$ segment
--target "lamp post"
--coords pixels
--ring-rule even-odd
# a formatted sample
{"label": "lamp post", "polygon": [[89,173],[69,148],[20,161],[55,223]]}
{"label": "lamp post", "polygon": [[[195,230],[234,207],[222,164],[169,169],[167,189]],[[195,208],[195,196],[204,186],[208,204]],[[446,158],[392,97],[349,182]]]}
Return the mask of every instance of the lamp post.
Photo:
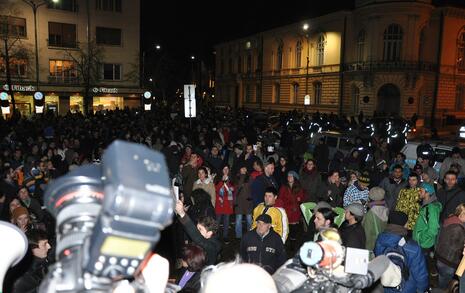
{"label": "lamp post", "polygon": [[192,60],[191,67],[191,72],[192,84],[195,84],[194,72],[194,68],[195,56],[193,55],[189,58]]}
{"label": "lamp post", "polygon": [[161,46],[159,44],[155,44],[154,47],[148,50],[146,50],[142,51],[142,78],[141,85],[143,87],[145,87],[145,82],[146,78],[145,73],[145,61],[146,53],[154,50],[158,51],[161,50]]}
{"label": "lamp post", "polygon": [[[309,45],[309,39],[308,32],[309,26],[306,22],[305,24],[303,24],[302,28],[305,33],[306,43],[307,48],[306,61],[306,73],[305,92],[305,96],[309,95],[308,94],[308,87],[309,69],[309,52],[310,54]],[[308,103],[304,100],[305,113],[306,111],[307,113],[307,106]]]}
{"label": "lamp post", "polygon": [[[38,8],[44,5],[49,3],[50,1],[43,0],[43,1],[26,0],[22,0],[31,7],[33,12],[34,22],[35,47],[35,53],[36,73],[36,89],[38,92],[39,88],[39,66],[38,47],[37,26],[37,12]],[[50,2],[56,3],[60,2],[59,1],[59,0],[53,0]]]}

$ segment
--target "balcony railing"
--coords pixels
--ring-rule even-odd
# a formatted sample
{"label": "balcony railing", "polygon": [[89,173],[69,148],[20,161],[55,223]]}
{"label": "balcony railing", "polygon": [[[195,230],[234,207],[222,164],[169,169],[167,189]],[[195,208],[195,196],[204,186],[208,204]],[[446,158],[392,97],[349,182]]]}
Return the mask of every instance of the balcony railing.
{"label": "balcony railing", "polygon": [[394,61],[376,61],[374,62],[360,62],[348,63],[344,64],[344,71],[405,71],[437,71],[437,65],[433,63],[421,62]]}
{"label": "balcony railing", "polygon": [[78,77],[62,76],[50,76],[49,75],[48,80],[50,84],[58,84],[71,85],[75,85],[79,84],[79,80]]}
{"label": "balcony railing", "polygon": [[74,41],[69,41],[51,40],[49,39],[47,40],[49,48],[50,47],[65,48],[78,48],[78,42]]}

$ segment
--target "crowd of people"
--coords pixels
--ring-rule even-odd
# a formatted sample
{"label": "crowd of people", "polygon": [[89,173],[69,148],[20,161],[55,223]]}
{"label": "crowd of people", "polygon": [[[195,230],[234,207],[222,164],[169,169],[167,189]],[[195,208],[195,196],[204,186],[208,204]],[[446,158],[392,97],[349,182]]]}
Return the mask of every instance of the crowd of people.
{"label": "crowd of people", "polygon": [[[1,171],[0,194],[0,218],[16,225],[28,236],[30,252],[26,258],[8,274],[3,292],[35,292],[54,259],[55,233],[54,218],[43,208],[45,187],[56,178],[84,164],[98,163],[105,148],[116,138],[139,143],[164,153],[177,197],[175,223],[164,232],[162,240],[170,249],[166,253],[171,265],[173,280],[184,292],[197,292],[201,286],[200,275],[203,268],[239,256],[242,262],[256,264],[271,275],[307,241],[320,241],[322,232],[331,229],[339,232],[343,246],[370,250],[374,257],[398,249],[405,257],[402,264],[408,273],[402,285],[402,292],[425,292],[438,276],[437,287],[447,288],[462,257],[465,237],[465,192],[459,184],[465,176],[465,161],[459,148],[454,148],[450,157],[445,159],[440,170],[435,170],[430,156],[419,156],[415,167],[410,169],[403,154],[391,148],[386,137],[375,135],[370,142],[373,164],[367,167],[356,146],[346,157],[338,153],[330,159],[328,146],[321,140],[311,141],[309,137],[281,133],[281,141],[277,144],[263,139],[273,129],[256,125],[248,112],[205,108],[192,124],[171,111],[154,111],[122,110],[99,112],[85,116],[78,114],[56,116],[51,113],[27,119],[0,120],[0,161]],[[388,284],[382,284],[386,291],[397,292]]]}

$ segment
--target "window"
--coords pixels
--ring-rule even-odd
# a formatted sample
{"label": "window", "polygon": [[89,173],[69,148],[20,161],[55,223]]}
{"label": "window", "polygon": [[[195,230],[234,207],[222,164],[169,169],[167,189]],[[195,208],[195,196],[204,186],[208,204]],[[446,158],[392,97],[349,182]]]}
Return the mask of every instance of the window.
{"label": "window", "polygon": [[354,85],[353,87],[352,85],[351,93],[353,105],[353,111],[355,114],[359,113],[359,105],[360,95],[360,91],[358,87]]}
{"label": "window", "polygon": [[57,2],[48,2],[47,6],[48,6],[49,9],[53,9],[69,11],[73,12],[77,12],[78,10],[78,6],[76,2],[78,2],[75,0],[60,0]]}
{"label": "window", "polygon": [[0,34],[2,35],[20,37],[26,37],[26,19],[17,17],[7,16],[0,16]]}
{"label": "window", "polygon": [[122,10],[122,1],[120,0],[96,0],[96,9],[99,10],[106,11],[110,11],[121,12]]}
{"label": "window", "polygon": [[293,104],[297,103],[299,92],[299,85],[298,83],[294,83],[293,86],[293,90],[292,101],[291,99],[290,103],[295,103]]}
{"label": "window", "polygon": [[49,60],[49,81],[57,83],[71,83],[76,82],[77,78],[77,74],[76,67],[75,63],[73,61],[65,60]]}
{"label": "window", "polygon": [[314,90],[315,104],[320,104],[321,102],[322,90],[322,86],[321,82],[317,82],[315,83],[314,84]]}
{"label": "window", "polygon": [[76,37],[76,25],[74,24],[59,23],[53,22],[49,22],[49,37],[48,41],[50,46],[62,47],[69,48],[77,48]]}
{"label": "window", "polygon": [[366,32],[363,30],[359,32],[357,39],[357,60],[358,62],[362,62],[365,61],[365,44]]}
{"label": "window", "polygon": [[111,45],[120,46],[121,44],[121,29],[112,28],[98,27],[96,29],[96,38],[97,44],[106,45]]}
{"label": "window", "polygon": [[277,53],[277,59],[276,66],[276,70],[280,70],[282,69],[283,61],[283,43],[281,40],[278,44]]}
{"label": "window", "polygon": [[121,80],[121,65],[119,64],[103,64],[103,79],[106,80]]}
{"label": "window", "polygon": [[391,24],[384,32],[384,42],[383,61],[400,61],[401,56],[403,33],[402,29],[399,25],[395,24]]}
{"label": "window", "polygon": [[238,73],[242,73],[242,60],[240,56],[239,56],[237,60],[237,71]]}
{"label": "window", "polygon": [[248,54],[247,59],[247,73],[250,73],[252,70],[252,55],[250,54]]}
{"label": "window", "polygon": [[456,86],[456,109],[457,111],[461,111],[465,110],[465,86],[464,84],[460,84]]}
{"label": "window", "polygon": [[296,51],[295,55],[296,61],[295,59],[296,68],[300,68],[301,67],[302,51],[302,42],[299,40],[296,45]]}
{"label": "window", "polygon": [[[25,77],[27,72],[27,60],[25,59],[18,59],[10,57],[9,63],[10,74],[13,78],[16,77]],[[2,76],[6,76],[6,63],[4,59],[0,57],[0,75]]]}
{"label": "window", "polygon": [[424,61],[424,54],[425,36],[425,29],[424,27],[421,31],[419,39],[418,56],[419,63],[420,62]]}
{"label": "window", "polygon": [[280,102],[280,84],[275,84],[274,89],[274,98],[275,96],[274,102],[277,104],[281,103]]}
{"label": "window", "polygon": [[459,34],[459,37],[457,43],[457,50],[458,54],[457,59],[457,67],[459,72],[465,72],[465,27],[464,27]]}
{"label": "window", "polygon": [[325,40],[325,36],[322,34],[320,34],[318,38],[317,45],[317,51],[316,49],[317,57],[316,55],[317,66],[322,66],[324,63],[324,57],[325,45],[326,41]]}

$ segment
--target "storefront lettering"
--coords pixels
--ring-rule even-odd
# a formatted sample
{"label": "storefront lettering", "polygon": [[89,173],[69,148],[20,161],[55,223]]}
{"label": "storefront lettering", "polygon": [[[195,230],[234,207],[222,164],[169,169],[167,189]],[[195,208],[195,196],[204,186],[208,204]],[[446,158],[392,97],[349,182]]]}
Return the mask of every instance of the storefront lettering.
{"label": "storefront lettering", "polygon": [[[36,91],[36,87],[31,85],[12,85],[12,90],[15,91],[33,92]],[[9,89],[9,87],[6,83],[3,87],[3,90],[8,91]]]}
{"label": "storefront lettering", "polygon": [[118,89],[116,88],[111,88],[99,87],[95,87],[91,90],[95,93],[101,93],[110,94],[114,94],[118,93]]}

